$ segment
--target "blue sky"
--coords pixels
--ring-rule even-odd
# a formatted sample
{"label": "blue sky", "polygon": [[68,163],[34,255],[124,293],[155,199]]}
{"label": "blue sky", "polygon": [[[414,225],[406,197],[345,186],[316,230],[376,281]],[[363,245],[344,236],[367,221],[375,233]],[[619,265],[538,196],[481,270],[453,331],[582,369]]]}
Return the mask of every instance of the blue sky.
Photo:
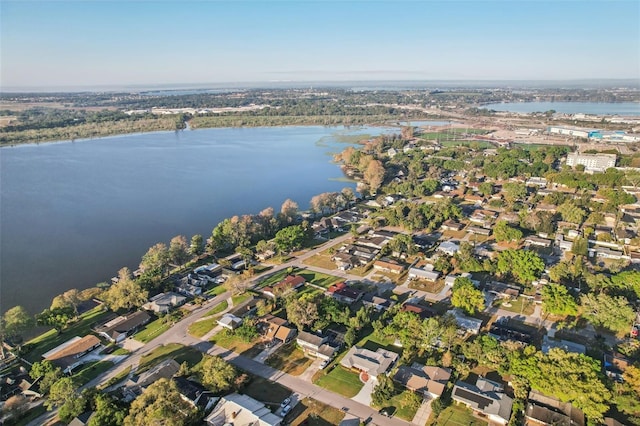
{"label": "blue sky", "polygon": [[640,78],[640,1],[446,1],[375,2],[367,1],[259,1],[180,1],[86,1],[78,2],[56,1],[37,2],[0,0],[0,82],[3,87],[63,87],[76,86],[178,84],[281,81],[386,80],[543,80],[609,78]]}

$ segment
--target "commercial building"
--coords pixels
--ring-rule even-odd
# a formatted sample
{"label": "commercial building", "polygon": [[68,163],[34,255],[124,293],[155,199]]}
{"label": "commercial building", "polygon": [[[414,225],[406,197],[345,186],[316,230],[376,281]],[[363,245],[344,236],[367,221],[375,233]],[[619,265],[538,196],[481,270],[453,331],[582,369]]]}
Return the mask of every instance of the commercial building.
{"label": "commercial building", "polygon": [[574,167],[578,165],[582,165],[585,167],[585,171],[592,172],[603,172],[609,168],[615,167],[616,161],[616,154],[588,154],[572,153],[568,154],[566,164],[569,166]]}

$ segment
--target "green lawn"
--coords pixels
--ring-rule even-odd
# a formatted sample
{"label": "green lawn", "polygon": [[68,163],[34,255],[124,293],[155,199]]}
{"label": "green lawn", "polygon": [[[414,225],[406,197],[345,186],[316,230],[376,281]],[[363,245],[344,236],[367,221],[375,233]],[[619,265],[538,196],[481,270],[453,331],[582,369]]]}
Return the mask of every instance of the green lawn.
{"label": "green lawn", "polygon": [[238,295],[232,296],[232,302],[234,307],[235,307],[241,304],[250,298],[253,294],[246,292],[245,293]]}
{"label": "green lawn", "polygon": [[213,308],[208,312],[204,316],[209,316],[217,314],[223,311],[228,308],[228,304],[227,300],[224,300]]}
{"label": "green lawn", "polygon": [[45,405],[41,404],[31,409],[24,414],[15,424],[15,426],[23,426],[28,424],[34,420],[47,412]]}
{"label": "green lawn", "polygon": [[290,343],[285,345],[279,349],[266,360],[266,364],[277,369],[294,376],[298,376],[301,374],[312,364],[313,360],[305,357],[303,351],[299,349],[295,343]]}
{"label": "green lawn", "polygon": [[408,421],[412,421],[420,405],[414,406],[405,406],[404,400],[407,394],[413,392],[408,390],[404,390],[404,391],[396,395],[389,400],[387,406],[391,406],[395,407],[397,411],[394,414],[395,417],[398,417]]}
{"label": "green lawn", "polygon": [[378,348],[382,348],[400,354],[402,353],[402,348],[394,346],[393,347],[394,339],[381,339],[371,333],[360,340],[356,345],[356,346],[365,348],[375,352]]}
{"label": "green lawn", "polygon": [[161,317],[152,322],[147,324],[145,327],[135,334],[133,336],[134,339],[142,343],[147,343],[165,332],[172,326],[172,322],[169,318]]}
{"label": "green lawn", "polygon": [[135,373],[140,373],[147,370],[165,359],[169,358],[173,359],[180,364],[185,361],[192,367],[201,361],[203,355],[201,352],[191,347],[176,343],[172,343],[158,347],[152,352],[142,357],[140,361],[139,366]]}
{"label": "green lawn", "polygon": [[258,338],[250,342],[246,342],[227,329],[223,329],[221,332],[216,334],[211,340],[211,342],[217,345],[233,351],[242,355],[252,358],[258,355],[263,350],[262,346],[257,346]]}
{"label": "green lawn", "polygon": [[342,395],[346,397],[350,398],[358,394],[364,384],[361,382],[357,373],[347,370],[339,366],[337,366],[326,374],[319,377],[315,382],[315,384],[328,390]]}
{"label": "green lawn", "polygon": [[511,312],[517,313],[521,313],[525,315],[529,315],[533,314],[535,307],[534,302],[522,297],[517,298],[519,299],[509,301],[505,300],[497,300],[494,302],[494,306]]}
{"label": "green lawn", "polygon": [[217,296],[227,291],[223,284],[221,284],[206,291],[205,294],[211,296]]}
{"label": "green lawn", "polygon": [[303,276],[308,283],[320,286],[324,288],[327,288],[333,284],[342,280],[342,278],[321,273],[305,269],[305,270],[300,271],[297,275]]}
{"label": "green lawn", "polygon": [[[441,145],[445,147],[458,146],[469,146],[473,144],[477,144],[478,149],[482,150],[495,148],[495,146],[489,142],[480,140],[472,141],[449,141],[445,140],[440,142]],[[473,128],[468,130],[474,130]]]}
{"label": "green lawn", "polygon": [[188,329],[188,333],[193,336],[199,338],[203,336],[214,328],[217,324],[217,318],[209,318],[204,320],[192,323]]}
{"label": "green lawn", "polygon": [[31,363],[42,360],[42,355],[48,351],[76,336],[83,337],[91,332],[91,325],[103,321],[112,313],[104,310],[101,305],[80,316],[79,320],[69,326],[59,334],[53,329],[50,330],[38,336],[26,343],[23,347],[26,352],[24,358]]}
{"label": "green lawn", "polygon": [[[272,286],[283,280],[288,274],[287,270],[286,269],[277,272],[264,279],[259,283],[258,288],[262,288],[266,286]],[[293,272],[295,275],[295,268]]]}
{"label": "green lawn", "polygon": [[82,386],[94,379],[101,374],[113,367],[114,363],[107,361],[99,361],[95,362],[89,363],[80,366],[77,372],[73,376],[74,381],[79,385],[77,386]]}
{"label": "green lawn", "polygon": [[116,375],[114,376],[106,382],[105,382],[97,388],[100,390],[105,389],[118,383],[124,380],[128,376],[132,369],[132,367],[128,366]]}
{"label": "green lawn", "polygon": [[437,280],[433,282],[417,279],[419,280],[411,280],[409,284],[409,288],[421,290],[429,293],[436,294],[440,292],[445,286],[444,280]]}
{"label": "green lawn", "polygon": [[481,420],[473,416],[471,410],[466,407],[459,405],[453,404],[441,412],[437,419],[433,419],[433,415],[427,425],[449,426],[486,426],[487,422]]}

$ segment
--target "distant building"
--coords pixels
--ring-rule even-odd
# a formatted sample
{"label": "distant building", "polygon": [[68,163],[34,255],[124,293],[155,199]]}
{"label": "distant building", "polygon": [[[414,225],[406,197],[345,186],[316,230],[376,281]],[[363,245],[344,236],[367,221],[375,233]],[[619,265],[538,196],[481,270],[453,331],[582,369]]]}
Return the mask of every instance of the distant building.
{"label": "distant building", "polygon": [[585,167],[585,171],[594,172],[603,172],[609,168],[615,167],[617,156],[614,154],[588,154],[573,153],[568,154],[566,164],[573,167],[578,165],[582,165]]}

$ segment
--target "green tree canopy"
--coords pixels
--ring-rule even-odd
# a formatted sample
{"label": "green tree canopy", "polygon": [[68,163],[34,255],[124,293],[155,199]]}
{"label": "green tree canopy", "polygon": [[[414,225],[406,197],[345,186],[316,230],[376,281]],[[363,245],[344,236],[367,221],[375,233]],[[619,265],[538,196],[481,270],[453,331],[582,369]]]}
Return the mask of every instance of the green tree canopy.
{"label": "green tree canopy", "polygon": [[124,420],[124,426],[149,426],[153,425],[174,426],[180,426],[194,422],[198,411],[189,403],[182,398],[178,390],[174,381],[163,378],[152,384],[137,398],[132,403],[128,415]]}
{"label": "green tree canopy", "polygon": [[283,253],[287,253],[301,246],[304,241],[306,237],[306,233],[301,225],[292,225],[282,229],[276,233],[274,241],[278,249]]}
{"label": "green tree canopy", "polygon": [[11,339],[21,338],[22,334],[34,325],[34,319],[29,314],[23,306],[16,306],[6,311],[0,320],[0,331],[6,338]]}
{"label": "green tree canopy", "polygon": [[507,221],[501,220],[495,224],[493,231],[496,241],[501,242],[519,241],[523,236],[522,232],[518,229],[510,226]]}
{"label": "green tree canopy", "polygon": [[548,284],[543,287],[541,291],[542,295],[542,307],[545,312],[557,315],[576,315],[578,311],[578,306],[575,300],[564,285],[558,284]]}
{"label": "green tree canopy", "polygon": [[612,297],[604,293],[595,294],[590,293],[581,297],[581,304],[583,308],[585,317],[594,325],[606,328],[614,332],[619,335],[623,335],[629,331],[636,314],[633,309],[629,304],[627,299],[621,296]]}
{"label": "green tree canopy", "polygon": [[119,278],[117,283],[114,284],[104,293],[103,298],[105,302],[111,310],[126,309],[143,306],[142,305],[147,302],[148,292],[130,276],[131,274],[128,268],[122,268],[118,274]]}
{"label": "green tree canopy", "polygon": [[545,264],[538,254],[533,251],[527,250],[513,250],[509,249],[499,253],[497,257],[497,271],[502,274],[507,274],[513,276],[520,284],[529,284],[534,280],[539,277],[544,270]]}
{"label": "green tree canopy", "polygon": [[200,365],[200,369],[202,376],[202,383],[214,392],[218,393],[230,389],[237,375],[235,368],[220,357],[205,355]]}
{"label": "green tree canopy", "polygon": [[469,314],[473,314],[477,312],[482,312],[485,308],[485,302],[484,297],[481,291],[475,287],[470,279],[465,277],[457,277],[455,280],[452,290],[452,295],[451,302],[453,306],[462,309]]}

